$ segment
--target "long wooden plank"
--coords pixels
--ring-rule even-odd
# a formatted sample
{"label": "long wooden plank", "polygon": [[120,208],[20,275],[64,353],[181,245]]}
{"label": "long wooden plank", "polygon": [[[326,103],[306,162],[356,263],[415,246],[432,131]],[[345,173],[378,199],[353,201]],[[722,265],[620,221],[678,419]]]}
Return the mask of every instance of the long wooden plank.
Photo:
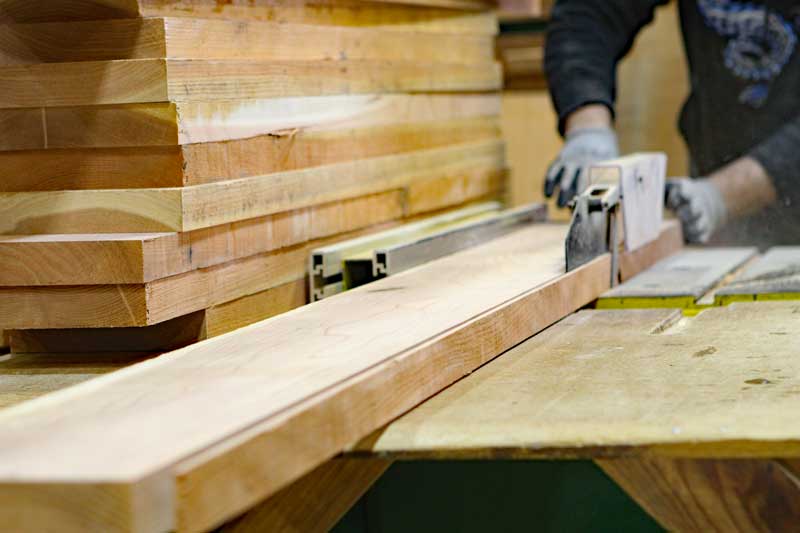
{"label": "long wooden plank", "polygon": [[[595,298],[607,287],[610,264],[606,256],[564,276],[564,226],[537,226],[362,288],[77,387],[0,413],[0,521],[16,531],[37,530],[56,523],[61,531],[96,529],[115,531],[122,529],[200,531],[226,521],[306,474],[344,448],[507,349]],[[103,443],[87,455],[86,442]],[[69,504],[90,497],[92,506]]]}
{"label": "long wooden plank", "polygon": [[604,460],[598,462],[604,471],[668,531],[696,532],[717,531],[788,531],[794,529],[800,518],[800,487],[798,483],[797,466],[791,461],[747,460],[706,460],[653,457],[652,458]]}
{"label": "long wooden plank", "polygon": [[215,0],[143,0],[139,1],[117,0],[4,0],[0,18],[1,23],[88,20],[173,16],[243,20],[259,20],[333,25],[390,27],[402,26],[425,27],[433,31],[474,32],[497,32],[496,17],[490,13],[428,7],[434,5],[446,7],[487,6],[485,2],[462,2],[450,0],[413,2],[398,3],[350,1],[346,0],[233,0],[222,3]]}
{"label": "long wooden plank", "polygon": [[0,270],[0,286],[84,285],[144,283],[278,249],[400,219],[405,215],[404,191],[394,190],[388,192],[329,203],[186,233],[49,235],[0,237],[0,261],[8,267]]}
{"label": "long wooden plank", "polygon": [[436,178],[456,179],[465,176],[478,176],[505,169],[503,141],[492,140],[334,164],[325,166],[181,188],[66,191],[55,191],[24,193],[0,193],[0,234],[107,233],[189,231],[255,218],[289,210],[406,187],[415,182]]}
{"label": "long wooden plank", "polygon": [[9,152],[0,150],[0,164],[9,171],[8,177],[0,186],[2,192],[56,191],[61,190],[156,188],[196,185],[333,164],[342,162],[499,138],[500,132],[496,117],[435,122],[423,122],[318,132],[291,129],[246,139],[168,147],[31,150]]}
{"label": "long wooden plank", "polygon": [[[308,259],[311,249],[389,227],[382,225],[303,243],[299,245],[258,254],[165,278],[160,278],[144,284],[72,286],[34,286],[0,287],[0,324],[7,329],[92,328],[109,327],[138,327],[151,325],[227,302],[302,278],[307,274]],[[473,199],[487,199],[485,193]],[[460,203],[470,199],[461,198]]]}
{"label": "long wooden plank", "polygon": [[311,249],[342,239],[354,237],[387,228],[376,226],[252,256],[142,284],[116,285],[18,287],[0,287],[0,324],[9,329],[119,328],[150,326],[269,289],[302,278],[306,275],[308,255]]}
{"label": "long wooden plank", "polygon": [[[267,99],[223,102],[160,103],[0,110],[0,149],[4,151],[167,146],[257,138],[247,143],[233,143],[224,146],[231,159],[252,143],[258,144],[246,154],[262,166],[256,174],[270,172],[267,158],[283,160],[281,169],[288,170],[299,154],[310,161],[303,166],[318,164],[322,155],[330,162],[344,150],[351,152],[350,159],[407,151],[406,145],[413,145],[412,131],[418,134],[417,149],[439,145],[445,133],[464,142],[469,138],[456,133],[465,129],[478,138],[480,134],[479,125],[488,128],[500,112],[499,97],[489,94],[396,94],[392,95],[355,95]],[[24,175],[12,178],[1,190],[37,190],[35,182],[26,184]],[[124,188],[126,183],[113,177],[91,183],[88,188]],[[95,150],[77,152],[84,162],[81,167],[84,172],[90,169],[90,161],[104,154]],[[12,166],[22,155],[2,158],[2,163],[16,174],[24,174],[24,170]],[[255,164],[246,160],[241,162],[238,178],[253,171]],[[63,189],[73,188],[51,176],[41,179]],[[228,168],[214,168],[221,177],[232,176]],[[30,154],[31,163],[47,155],[36,152]],[[187,178],[199,171],[186,170]],[[188,151],[186,165],[193,164]]]}
{"label": "long wooden plank", "polygon": [[149,18],[143,19],[31,24],[9,24],[0,26],[0,65],[135,59],[241,59],[283,61],[330,61],[353,60],[410,61],[422,60],[437,63],[484,63],[494,61],[494,36],[447,33],[396,31],[350,27],[338,27],[251,21],[233,21],[185,18]]}
{"label": "long wooden plank", "polygon": [[17,108],[158,102],[215,101],[295,96],[412,92],[490,91],[501,88],[500,68],[496,63],[470,65],[441,63],[368,61],[282,61],[141,59],[137,60],[103,61],[4,66],[0,68],[0,108]]}
{"label": "long wooden plank", "polygon": [[328,533],[344,515],[390,466],[391,462],[379,459],[364,459],[337,458],[321,466],[236,520],[218,529],[220,533],[245,533],[258,531],[280,533],[300,532],[313,533]]}
{"label": "long wooden plank", "polygon": [[9,332],[9,344],[13,354],[30,354],[43,353],[47,354],[70,353],[74,354],[115,353],[120,352],[133,353],[168,352],[210,338],[224,334],[303,306],[307,303],[308,280],[304,277],[281,285],[200,311],[146,327],[74,329],[17,330]]}
{"label": "long wooden plank", "polygon": [[680,319],[680,312],[666,309],[595,311],[580,312],[520,346],[429,401],[358,446],[373,453],[407,457],[583,457],[587,458],[645,455],[661,455],[683,457],[774,457],[797,456],[800,452],[797,340],[793,334],[800,322],[796,303],[764,303],[709,308],[695,317]]}

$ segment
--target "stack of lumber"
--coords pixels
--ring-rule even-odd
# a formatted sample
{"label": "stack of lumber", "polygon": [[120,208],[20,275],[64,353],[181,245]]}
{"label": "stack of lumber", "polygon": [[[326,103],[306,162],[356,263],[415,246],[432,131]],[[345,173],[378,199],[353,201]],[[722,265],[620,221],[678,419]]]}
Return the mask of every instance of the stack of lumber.
{"label": "stack of lumber", "polygon": [[39,0],[4,3],[0,15],[0,134],[0,290],[0,329],[9,330],[13,353],[91,351],[159,352],[223,333],[305,304],[308,251],[321,245],[385,228],[402,221],[500,196],[504,190],[505,160],[499,125],[500,70],[494,59],[495,16],[481,0],[436,0],[408,5],[343,1],[318,2],[110,0]]}

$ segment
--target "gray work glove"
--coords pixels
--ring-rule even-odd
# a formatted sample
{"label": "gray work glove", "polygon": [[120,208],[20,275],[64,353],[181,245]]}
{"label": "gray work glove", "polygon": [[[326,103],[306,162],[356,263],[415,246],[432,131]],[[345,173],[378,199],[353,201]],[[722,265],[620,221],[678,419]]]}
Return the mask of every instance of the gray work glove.
{"label": "gray work glove", "polygon": [[721,227],[726,221],[728,214],[727,206],[718,188],[707,178],[692,179],[684,178],[668,179],[666,189],[666,204],[669,209],[673,210],[682,223],[684,238],[688,243],[706,243],[715,231]]}
{"label": "gray work glove", "polygon": [[560,190],[557,203],[558,207],[564,207],[577,195],[583,192],[588,187],[589,168],[592,164],[619,157],[619,151],[616,133],[611,127],[593,127],[572,130],[565,136],[565,143],[557,158],[550,166],[546,176],[544,193],[547,198],[552,197],[557,186]]}

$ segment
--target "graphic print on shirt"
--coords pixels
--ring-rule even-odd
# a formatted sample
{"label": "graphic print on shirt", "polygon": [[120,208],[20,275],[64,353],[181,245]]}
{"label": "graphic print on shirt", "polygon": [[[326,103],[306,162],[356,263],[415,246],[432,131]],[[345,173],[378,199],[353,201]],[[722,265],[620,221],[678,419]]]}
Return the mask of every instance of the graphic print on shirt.
{"label": "graphic print on shirt", "polygon": [[698,6],[706,24],[722,37],[728,38],[728,43],[724,51],[724,65],[737,77],[751,83],[742,92],[739,98],[740,102],[755,108],[761,107],[768,96],[771,82],[779,75],[794,53],[797,43],[797,36],[792,25],[779,14],[762,6],[728,0],[698,0]]}

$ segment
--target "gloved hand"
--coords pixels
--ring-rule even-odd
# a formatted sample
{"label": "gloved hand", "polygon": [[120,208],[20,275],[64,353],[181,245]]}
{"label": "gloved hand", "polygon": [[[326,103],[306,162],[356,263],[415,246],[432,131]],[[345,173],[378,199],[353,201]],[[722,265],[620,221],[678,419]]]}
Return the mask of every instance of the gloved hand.
{"label": "gloved hand", "polygon": [[615,131],[609,127],[592,127],[571,130],[565,137],[565,144],[557,158],[550,166],[547,173],[545,183],[545,197],[552,197],[557,186],[560,190],[557,205],[564,208],[576,195],[587,189],[589,166],[598,162],[619,157],[619,151],[617,137]]}
{"label": "gloved hand", "polygon": [[682,225],[685,240],[690,243],[706,243],[712,235],[726,220],[728,216],[728,210],[724,199],[718,187],[710,180],[706,178],[692,179],[686,178],[668,179],[666,186],[666,206],[675,212]]}

